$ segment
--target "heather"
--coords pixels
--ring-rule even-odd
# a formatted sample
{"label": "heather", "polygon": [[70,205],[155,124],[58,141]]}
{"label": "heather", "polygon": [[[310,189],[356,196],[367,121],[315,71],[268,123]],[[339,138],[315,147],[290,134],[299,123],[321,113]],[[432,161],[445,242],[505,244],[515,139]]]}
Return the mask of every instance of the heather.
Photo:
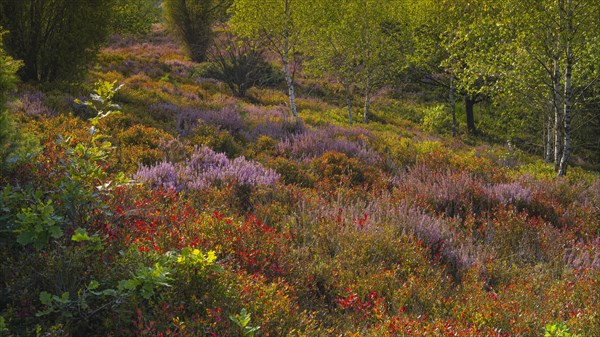
{"label": "heather", "polygon": [[200,190],[216,184],[224,184],[228,182],[234,185],[246,187],[267,186],[273,185],[279,180],[279,175],[272,170],[266,169],[259,164],[241,157],[229,160],[225,154],[215,152],[209,148],[205,147],[196,148],[189,159],[182,163],[176,164],[164,161],[154,166],[142,166],[134,176],[136,180],[147,183],[156,188],[174,189],[179,191],[186,190]]}
{"label": "heather", "polygon": [[21,84],[11,95],[8,109],[13,127],[24,131],[38,144],[10,152],[18,159],[1,169],[0,188],[0,336],[540,336],[553,327],[567,327],[571,333],[588,337],[600,335],[600,176],[583,168],[573,166],[566,177],[556,178],[554,168],[537,155],[484,136],[447,136],[447,121],[435,121],[440,109],[425,98],[406,97],[384,90],[373,96],[370,122],[348,126],[339,86],[321,78],[298,77],[298,121],[291,114],[284,88],[250,88],[245,99],[234,97],[225,83],[202,76],[201,65],[189,60],[171,37],[157,24],[146,36],[113,37],[81,86],[58,88]]}

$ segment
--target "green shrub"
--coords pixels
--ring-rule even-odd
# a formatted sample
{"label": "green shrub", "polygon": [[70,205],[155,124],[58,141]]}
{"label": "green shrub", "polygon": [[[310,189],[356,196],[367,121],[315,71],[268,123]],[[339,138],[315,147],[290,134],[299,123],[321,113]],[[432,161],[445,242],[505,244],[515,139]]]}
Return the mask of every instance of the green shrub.
{"label": "green shrub", "polygon": [[251,320],[251,314],[247,312],[247,311],[244,307],[239,314],[231,315],[229,316],[230,320],[236,324],[240,329],[244,337],[248,336],[249,337],[254,337],[254,333],[260,329],[260,326],[256,326],[254,327],[249,324]]}
{"label": "green shrub", "polygon": [[210,65],[205,68],[205,76],[222,81],[227,84],[234,96],[239,97],[245,97],[247,90],[253,86],[276,85],[283,82],[283,76],[274,69],[264,58],[264,52],[260,47],[249,40],[238,38],[231,33],[226,31],[219,36],[215,41],[216,46],[212,48],[209,54]]}
{"label": "green shrub", "polygon": [[25,158],[28,153],[32,152],[35,146],[35,140],[31,137],[21,132],[15,124],[6,109],[9,91],[13,88],[17,79],[15,74],[22,65],[22,63],[15,60],[6,54],[2,46],[4,32],[0,32],[0,173],[20,160]]}
{"label": "green shrub", "polygon": [[559,323],[557,324],[549,324],[545,326],[544,335],[542,336],[547,337],[580,337],[581,335],[570,333],[568,328],[565,323]]}
{"label": "green shrub", "polygon": [[257,152],[262,153],[272,154],[276,149],[277,144],[278,142],[274,139],[269,136],[264,135],[260,135],[257,139],[255,143],[255,148]]}
{"label": "green shrub", "polygon": [[425,112],[422,121],[422,125],[424,130],[435,133],[442,134],[448,133],[452,127],[452,118],[446,109],[444,105],[437,105],[425,110]]}
{"label": "green shrub", "polygon": [[228,0],[166,0],[163,2],[164,14],[167,25],[171,31],[181,42],[194,62],[202,62],[206,61],[208,51],[213,41],[212,25],[223,16],[230,3]]}
{"label": "green shrub", "polygon": [[127,34],[136,35],[148,33],[151,30],[152,24],[160,21],[161,11],[161,0],[115,0],[114,9],[114,15],[111,22],[111,27],[112,31],[121,34]]}
{"label": "green shrub", "polygon": [[243,149],[240,143],[226,130],[222,130],[217,127],[205,124],[201,124],[196,129],[190,138],[190,142],[192,145],[203,146],[207,146],[217,152],[222,152],[227,154],[230,158],[238,156],[242,151]]}
{"label": "green shrub", "polygon": [[21,211],[17,216],[16,224],[19,228],[17,230],[19,234],[17,240],[22,246],[31,245],[38,251],[46,247],[52,238],[57,239],[63,235],[62,226],[64,221],[60,216],[56,215],[51,200],[44,201],[40,200],[42,193],[36,193],[36,202],[31,206],[21,209]]}
{"label": "green shrub", "polygon": [[374,183],[377,178],[377,176],[372,168],[367,166],[355,158],[349,158],[345,153],[333,152],[330,151],[325,153],[320,157],[313,159],[310,164],[311,167],[316,174],[327,182],[337,184],[347,184],[354,186]]}
{"label": "green shrub", "polygon": [[267,164],[267,166],[274,169],[281,177],[286,184],[295,184],[304,187],[313,187],[316,179],[309,171],[306,167],[292,160],[288,159],[284,157],[277,157],[270,160]]}
{"label": "green shrub", "polygon": [[158,129],[137,124],[125,130],[118,135],[120,145],[125,146],[139,145],[154,149],[158,148],[162,140],[167,140],[172,139],[171,135],[163,131]]}
{"label": "green shrub", "polygon": [[[395,135],[391,135],[382,139],[381,143],[383,144],[385,151],[389,153],[390,158],[398,165],[402,167],[410,166],[416,162],[418,154],[418,149],[416,145],[416,141],[408,138],[400,137]],[[382,144],[375,144],[378,145]]]}
{"label": "green shrub", "polygon": [[25,65],[18,74],[23,80],[44,81],[52,81],[71,78],[82,73],[87,65],[95,56],[98,49],[108,34],[111,14],[111,0],[90,0],[82,1],[62,0],[50,1],[23,0],[19,1],[0,1],[0,24],[10,32],[6,40],[7,50],[11,56],[23,60]]}

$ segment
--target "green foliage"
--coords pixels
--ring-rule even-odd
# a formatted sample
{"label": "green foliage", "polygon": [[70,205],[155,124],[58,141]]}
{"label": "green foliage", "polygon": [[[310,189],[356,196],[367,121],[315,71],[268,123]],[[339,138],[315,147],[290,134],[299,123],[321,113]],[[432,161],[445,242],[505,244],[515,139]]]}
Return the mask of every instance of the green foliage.
{"label": "green foliage", "polygon": [[181,252],[177,258],[177,263],[189,268],[194,268],[198,271],[202,271],[208,268],[210,268],[218,271],[222,271],[215,263],[217,257],[215,251],[209,251],[205,254],[198,249],[193,249],[189,247],[185,247]]}
{"label": "green foliage", "polygon": [[158,290],[162,288],[170,288],[177,279],[182,273],[192,272],[196,275],[204,275],[209,271],[221,272],[224,270],[215,263],[217,254],[213,251],[209,251],[205,254],[198,249],[194,249],[189,247],[184,247],[180,253],[172,252],[168,252],[162,255],[153,253],[149,254],[150,259],[154,261],[153,266],[147,266],[143,264],[139,265],[131,278],[119,281],[117,289],[122,292],[129,293],[136,293],[146,300],[153,298]]}
{"label": "green foliage", "polygon": [[423,117],[422,123],[424,130],[432,133],[445,134],[450,132],[452,127],[452,118],[450,114],[444,105],[437,105],[426,110]]}
{"label": "green foliage", "polygon": [[[5,187],[1,195],[5,207],[3,218],[7,220],[8,229],[15,230],[18,234],[17,241],[23,245],[32,245],[38,250],[45,248],[51,240],[61,238],[64,226],[69,225],[73,227],[84,226],[97,211],[105,212],[105,208],[102,198],[112,186],[113,182],[116,186],[125,181],[124,176],[118,174],[113,181],[107,180],[108,176],[99,164],[107,160],[110,144],[105,142],[98,145],[89,145],[85,143],[78,143],[74,146],[71,139],[57,141],[58,147],[64,150],[65,156],[60,163],[64,166],[58,169],[54,178],[46,183],[51,193],[43,194],[40,190],[34,191],[17,188]],[[31,205],[22,208],[17,213],[15,208],[24,201]],[[16,212],[14,219],[11,212]]]}
{"label": "green foliage", "polygon": [[265,135],[260,135],[256,140],[254,146],[255,151],[258,153],[267,154],[272,154],[275,150],[278,143],[278,141],[270,137]]}
{"label": "green foliage", "polygon": [[229,10],[231,16],[229,23],[236,35],[242,38],[248,38],[256,42],[264,44],[267,49],[277,55],[282,67],[288,89],[289,105],[293,116],[298,120],[298,114],[295,100],[293,72],[291,66],[297,61],[301,51],[299,44],[303,22],[302,9],[309,2],[303,1],[281,0],[272,1],[250,0],[234,0]]}
{"label": "green foliage", "polygon": [[[597,229],[600,199],[598,178],[576,169],[568,179],[555,180],[553,168],[503,145],[487,145],[479,138],[475,148],[456,139],[438,138],[404,119],[409,116],[419,122],[427,107],[443,103],[440,98],[419,92],[381,91],[374,98],[375,117],[362,129],[336,128],[334,139],[344,140],[346,154],[331,152],[311,160],[283,151],[284,142],[302,132],[320,132],[334,120],[345,122],[329,93],[335,85],[327,78],[314,80],[297,71],[302,94],[319,96],[299,100],[303,115],[314,119],[315,128],[287,130],[280,106],[268,107],[230,97],[225,87],[188,75],[193,66],[170,48],[172,41],[154,32],[142,45],[112,46],[106,50],[147,73],[130,78],[104,72],[104,63],[97,68],[100,77],[127,81],[128,116],[115,126],[113,117],[102,118],[115,98],[90,100],[88,117],[97,119],[90,135],[89,122],[62,114],[49,118],[17,115],[18,120],[46,141],[44,151],[23,166],[19,175],[0,178],[14,185],[0,188],[0,285],[0,336],[5,334],[63,336],[371,336],[392,337],[418,331],[420,335],[510,336],[543,336],[546,322],[565,321],[545,329],[552,334],[598,336],[597,312],[599,287]],[[163,158],[176,163],[189,157],[190,141],[228,149],[231,158],[244,154],[278,171],[286,183],[252,189],[226,183],[197,191],[181,192],[123,183],[121,171]],[[231,132],[199,122],[181,144],[166,133],[176,129],[176,112],[188,108],[202,110],[234,105],[244,110]],[[60,239],[51,237],[43,250],[22,249],[17,242],[18,215],[42,224],[53,214],[62,218]],[[253,88],[251,92],[262,104],[282,105],[284,94],[281,90]],[[427,14],[439,3],[433,0],[420,0],[411,5],[398,1],[408,16]],[[410,18],[420,30],[435,30],[447,20],[441,11],[438,16]],[[349,26],[363,25],[356,1],[348,0],[352,13],[314,14],[354,18]],[[355,143],[381,157],[370,165],[354,154]],[[171,103],[158,119],[149,117],[150,104],[163,101]],[[265,26],[275,12],[257,12],[265,21],[248,19],[248,24]],[[243,1],[267,8],[280,8],[284,1]],[[384,24],[385,31],[401,34],[405,21]],[[173,72],[152,74],[155,65],[169,62]],[[108,81],[107,90],[94,92],[100,98],[109,96],[118,85]],[[343,11],[345,2],[325,1],[332,9]],[[433,72],[442,83],[452,75]],[[313,1],[293,1],[287,3],[300,7]],[[56,133],[71,136],[55,143]],[[357,56],[357,69],[364,70],[361,56]],[[433,111],[431,126],[440,120]],[[408,42],[417,29],[405,33]],[[411,95],[401,102],[397,95]],[[366,22],[374,14],[364,12]],[[40,193],[39,203],[32,195]]]}
{"label": "green foliage", "polygon": [[71,241],[81,243],[85,245],[86,252],[97,252],[102,250],[103,246],[103,241],[97,233],[90,236],[87,231],[88,230],[81,228],[77,228],[71,238]]}
{"label": "green foliage", "polygon": [[217,21],[223,17],[224,12],[230,4],[231,0],[165,0],[163,4],[165,20],[170,30],[180,41],[185,47],[192,61],[197,62],[202,62],[206,61],[208,51],[213,41],[212,25]]}
{"label": "green foliage", "polygon": [[4,334],[8,334],[10,331],[7,325],[5,318],[2,316],[0,316],[0,333]]}
{"label": "green foliage", "polygon": [[[364,123],[368,122],[369,106],[372,94],[388,80],[394,68],[401,67],[403,56],[399,43],[403,38],[395,35],[395,31],[384,27],[398,25],[397,31],[403,30],[397,14],[403,12],[404,1],[350,0],[344,2],[342,7],[338,1],[307,1],[308,6],[301,6],[302,16],[300,27],[302,34],[300,39],[304,52],[309,56],[304,65],[308,72],[318,75],[326,74],[332,77],[344,87],[348,110],[355,89],[360,89],[365,98]],[[348,116],[351,125],[352,117]]]}
{"label": "green foliage", "polygon": [[19,188],[14,188],[7,184],[0,192],[0,214],[0,233],[4,240],[4,236],[9,237],[8,241],[11,242],[15,240],[11,238],[18,226],[15,224],[16,216],[23,207],[23,203],[27,200],[27,194],[22,192]]}
{"label": "green foliage", "polygon": [[111,22],[111,27],[112,31],[121,34],[136,35],[140,35],[149,33],[152,27],[152,24],[159,22],[161,19],[161,0],[115,0],[114,5],[114,15]]}
{"label": "green foliage", "polygon": [[206,69],[205,76],[217,79],[226,83],[235,97],[245,97],[247,90],[254,86],[276,85],[283,82],[283,78],[280,74],[276,73],[272,66],[265,60],[260,44],[248,39],[240,38],[228,31],[224,31],[215,40],[215,46],[209,54],[210,66]]}
{"label": "green foliage", "polygon": [[171,276],[172,271],[169,267],[164,265],[160,262],[156,262],[154,265],[149,267],[145,266],[140,266],[132,276],[132,278],[125,280],[121,280],[118,285],[118,291],[125,291],[138,292],[144,299],[148,300],[155,295],[155,290],[159,288],[171,286],[170,282],[173,280]]}
{"label": "green foliage", "polygon": [[36,317],[42,317],[52,315],[58,315],[59,320],[66,322],[77,319],[87,319],[101,311],[111,304],[115,304],[119,302],[123,299],[123,294],[114,289],[109,289],[99,290],[100,284],[97,280],[92,280],[83,288],[78,290],[74,297],[68,292],[64,292],[59,295],[54,295],[45,291],[40,292],[39,297],[39,301],[46,307],[36,313]]}
{"label": "green foliage", "polygon": [[10,32],[6,40],[7,49],[10,55],[24,61],[24,68],[18,73],[24,81],[52,81],[72,78],[83,73],[85,67],[95,56],[98,49],[108,34],[111,15],[112,0],[94,0],[80,1],[62,0],[54,1],[25,0],[21,1],[0,1],[0,24]]}
{"label": "green foliage", "polygon": [[[260,41],[264,39],[268,48],[282,57],[288,57],[292,58],[297,49],[302,25],[301,9],[308,2],[299,2],[287,0],[264,1],[258,0],[234,0],[229,12],[232,16],[229,22],[234,31],[239,37],[250,38],[256,41]],[[289,59],[282,62],[292,61]]]}
{"label": "green foliage", "polygon": [[235,157],[241,153],[242,153],[242,145],[230,132],[208,124],[200,124],[189,138],[191,145],[203,146],[207,146],[217,152],[222,152],[227,154],[231,158]]}
{"label": "green foliage", "polygon": [[24,246],[31,245],[38,251],[46,247],[49,243],[51,238],[58,239],[63,235],[63,231],[64,219],[56,214],[54,208],[50,199],[43,201],[41,193],[34,193],[34,200],[32,206],[24,208],[17,214],[15,222],[17,226],[16,232],[18,233],[17,242]]}
{"label": "green foliage", "polygon": [[537,162],[525,165],[521,165],[518,169],[521,174],[528,175],[538,180],[544,181],[545,180],[551,180],[555,177],[555,173],[553,165],[543,163],[541,160]]}
{"label": "green foliage", "polygon": [[[86,222],[90,219],[95,209],[103,210],[101,195],[105,194],[107,189],[114,183],[108,180],[108,175],[101,166],[102,162],[106,162],[112,144],[107,142],[103,142],[98,145],[82,143],[73,144],[71,139],[67,139],[59,142],[59,145],[64,147],[66,151],[67,157],[63,164],[65,169],[63,174],[55,184],[58,200],[60,200],[61,210],[72,226],[77,227],[84,226]],[[124,176],[117,176],[114,182],[116,184],[124,182]]]}
{"label": "green foliage", "polygon": [[[129,173],[138,169],[140,164],[147,166],[153,165],[162,160],[175,161],[180,160],[188,155],[187,150],[183,144],[175,139],[168,133],[159,129],[144,126],[139,124],[136,124],[118,133],[114,139],[116,145],[116,158],[122,171]],[[163,148],[163,145],[167,146],[168,143],[169,148]],[[178,160],[169,160],[171,158]]]}
{"label": "green foliage", "polygon": [[242,336],[247,337],[254,337],[255,333],[260,329],[260,326],[256,326],[254,327],[250,326],[251,314],[247,312],[247,311],[244,307],[240,312],[240,314],[231,315],[229,316],[230,320],[234,322],[241,330]]}
{"label": "green foliage", "polygon": [[19,161],[23,160],[31,153],[35,151],[35,140],[30,136],[20,130],[7,111],[7,106],[8,94],[13,88],[17,80],[16,73],[22,66],[22,62],[16,60],[5,54],[3,42],[5,32],[0,31],[0,173]]}
{"label": "green foliage", "polygon": [[316,181],[316,178],[305,166],[285,157],[277,157],[270,160],[269,159],[268,166],[274,169],[281,177],[286,184],[295,184],[304,187],[313,187]]}
{"label": "green foliage", "polygon": [[74,100],[76,104],[80,104],[89,108],[94,115],[89,119],[93,127],[96,127],[101,119],[105,118],[112,114],[117,113],[121,110],[121,107],[117,104],[113,102],[114,97],[119,90],[124,86],[122,85],[116,86],[116,81],[111,82],[110,81],[96,81],[94,90],[90,95],[91,101],[81,101],[78,99]]}
{"label": "green foliage", "polygon": [[23,66],[22,62],[14,60],[14,59],[6,54],[4,47],[4,35],[7,33],[4,31],[0,31],[0,100],[0,107],[3,112],[6,108],[6,105],[9,91],[13,88],[17,80],[15,73]]}
{"label": "green foliage", "polygon": [[[125,181],[123,174],[114,176],[112,181],[108,179],[108,175],[101,165],[107,161],[111,147],[110,143],[100,139],[104,136],[96,134],[96,130],[93,125],[90,131],[92,133],[90,142],[76,142],[69,138],[65,139],[61,137],[54,145],[65,156],[60,159],[60,167],[56,168],[52,179],[44,182],[44,187],[51,193],[43,193],[41,189],[34,190],[30,189],[24,190],[7,187],[2,192],[1,199],[6,202],[2,217],[7,220],[8,230],[15,230],[18,234],[16,241],[22,245],[31,245],[38,251],[44,249],[52,239],[57,239],[63,236],[63,228],[69,224],[72,228],[85,226],[94,215],[99,213],[107,213],[102,198],[112,187],[113,183],[117,185]],[[107,106],[113,106],[110,100],[110,90],[97,89],[98,100]],[[96,126],[99,119],[104,117],[113,112],[89,103],[99,114],[91,120]],[[15,211],[15,205],[20,201],[26,201],[29,205],[20,209],[14,218],[10,214]],[[78,234],[77,239],[84,239],[83,233]],[[107,86],[112,89],[112,84]]]}
{"label": "green foliage", "polygon": [[564,322],[560,322],[562,323],[551,324],[547,324],[545,327],[544,333],[543,337],[581,337],[581,335],[572,333],[569,332],[569,328],[567,326]]}
{"label": "green foliage", "polygon": [[330,151],[325,153],[320,157],[313,159],[310,164],[311,167],[318,177],[329,183],[336,185],[360,186],[366,184],[373,184],[376,180],[377,176],[373,169],[368,167],[357,159],[348,157],[345,153],[332,152]]}

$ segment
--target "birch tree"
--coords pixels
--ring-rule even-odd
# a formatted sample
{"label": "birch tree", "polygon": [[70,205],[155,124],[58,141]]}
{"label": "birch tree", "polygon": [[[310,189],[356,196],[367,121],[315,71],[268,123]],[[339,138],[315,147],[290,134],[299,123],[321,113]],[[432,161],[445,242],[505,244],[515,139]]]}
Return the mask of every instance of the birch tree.
{"label": "birch tree", "polygon": [[294,117],[298,120],[298,114],[295,99],[295,94],[293,74],[291,67],[295,62],[300,34],[299,8],[304,5],[304,0],[235,0],[230,9],[231,17],[230,24],[235,33],[240,37],[266,41],[266,47],[278,56],[281,63],[287,86],[291,112]]}
{"label": "birch tree", "polygon": [[402,39],[406,37],[406,18],[403,14],[406,10],[404,1],[366,0],[359,0],[358,11],[355,13],[359,19],[360,30],[361,60],[361,70],[360,84],[362,88],[364,99],[363,122],[368,124],[370,112],[371,94],[387,81],[394,68],[402,67],[405,62],[405,56]]}
{"label": "birch tree", "polygon": [[352,18],[351,13],[356,12],[349,7],[357,5],[350,0],[337,1],[329,0],[322,1],[310,0],[308,6],[304,8],[303,14],[305,24],[302,31],[302,41],[307,58],[305,65],[306,70],[313,75],[320,76],[329,76],[342,85],[344,93],[349,125],[353,125],[352,101],[355,88],[358,80],[359,64],[360,33],[356,18]]}
{"label": "birch tree", "polygon": [[344,87],[349,123],[353,124],[352,103],[353,93],[360,89],[364,98],[363,123],[368,123],[372,93],[385,82],[387,76],[392,72],[393,64],[401,59],[398,48],[393,45],[396,41],[393,36],[399,26],[394,15],[401,11],[402,1],[356,0],[310,0],[304,10],[303,41],[308,58],[306,65],[307,70],[315,74],[332,76]]}
{"label": "birch tree", "polygon": [[495,73],[488,71],[488,65],[498,63],[497,55],[492,52],[498,41],[503,41],[505,32],[496,23],[496,15],[504,6],[503,1],[491,0],[470,1],[466,0],[443,0],[441,6],[448,17],[442,37],[441,45],[446,51],[448,56],[442,61],[442,65],[452,76],[452,91],[457,90],[463,94],[464,98],[467,127],[468,131],[473,134],[477,133],[474,116],[474,106],[490,95],[491,89],[497,80]]}
{"label": "birch tree", "polygon": [[538,110],[546,120],[544,135],[544,156],[547,161],[553,160],[559,177],[566,175],[568,163],[572,150],[572,119],[582,105],[584,98],[583,92],[599,80],[598,61],[600,4],[592,0],[513,0],[502,2],[503,6],[497,11],[493,21],[503,34],[485,52],[495,57],[482,57],[479,52],[479,61],[484,60],[482,69],[496,78],[496,93],[505,98],[510,96],[519,97],[521,102],[537,102]]}
{"label": "birch tree", "polygon": [[487,33],[491,35],[493,31],[486,27],[488,19],[493,12],[494,7],[490,6],[491,1],[441,0],[417,0],[410,3],[406,11],[409,18],[409,24],[410,36],[412,41],[410,59],[411,68],[423,83],[444,88],[448,91],[447,97],[451,107],[452,121],[452,135],[457,136],[456,103],[459,97],[463,96],[468,132],[473,134],[477,133],[474,115],[474,105],[488,95],[488,88],[491,78],[485,76],[479,69],[480,57],[478,50],[485,47],[482,42],[488,43]]}

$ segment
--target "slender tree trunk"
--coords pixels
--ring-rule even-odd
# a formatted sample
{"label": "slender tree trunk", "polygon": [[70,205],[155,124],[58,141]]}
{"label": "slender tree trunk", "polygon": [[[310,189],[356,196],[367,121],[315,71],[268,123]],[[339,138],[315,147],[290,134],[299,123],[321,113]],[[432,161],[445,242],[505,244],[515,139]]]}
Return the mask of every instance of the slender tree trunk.
{"label": "slender tree trunk", "polygon": [[[284,41],[283,58],[284,74],[286,82],[288,88],[288,92],[292,114],[297,122],[299,117],[298,118],[297,108],[295,102],[295,94],[293,80],[290,70],[289,59],[290,48],[289,43],[289,30],[286,28],[284,35]],[[289,1],[285,0],[285,12],[287,17],[289,17],[291,12]]]}
{"label": "slender tree trunk", "polygon": [[554,105],[553,109],[554,111],[554,158],[555,170],[558,172],[560,160],[562,153],[562,113],[561,109],[562,103],[562,99],[560,91],[560,80],[561,76],[559,60],[555,58],[554,63],[553,85],[554,97],[553,101]]}
{"label": "slender tree trunk", "polygon": [[[372,48],[370,36],[369,31],[370,26],[369,23],[369,17],[368,12],[364,12],[365,15],[362,16],[362,40],[365,52],[364,57],[366,72],[365,94],[364,115],[363,121],[366,125],[369,120],[370,97],[371,83],[371,60],[371,54]],[[368,11],[370,8],[367,0],[363,0],[364,11]]]}
{"label": "slender tree trunk", "polygon": [[564,0],[558,0],[558,34],[556,42],[556,50],[553,56],[554,68],[553,75],[554,105],[554,144],[555,148],[554,155],[554,161],[555,171],[558,173],[560,169],[560,162],[563,152],[563,121],[564,103],[561,91],[561,80],[562,76],[560,67],[562,54],[565,48],[563,40],[564,32],[565,11]]}
{"label": "slender tree trunk", "polygon": [[290,102],[290,106],[292,114],[298,121],[298,115],[296,106],[295,101],[295,94],[293,81],[290,70],[289,61],[289,53],[288,38],[286,35],[285,42],[283,59],[284,73],[285,78],[288,89],[288,93]]}
{"label": "slender tree trunk", "polygon": [[466,114],[467,126],[469,133],[475,135],[477,132],[474,119],[474,106],[476,102],[476,101],[473,97],[468,94],[466,95],[465,96],[465,100]]}
{"label": "slender tree trunk", "polygon": [[369,120],[370,99],[371,83],[371,75],[370,70],[367,70],[367,78],[365,92],[365,96],[364,117],[364,123],[367,124]]}
{"label": "slender tree trunk", "polygon": [[454,94],[454,82],[453,78],[451,78],[450,85],[449,98],[451,106],[452,124],[452,137],[456,137],[457,133],[457,129],[456,108],[456,104]]}
{"label": "slender tree trunk", "polygon": [[552,133],[553,127],[552,129],[553,123],[552,115],[549,111],[546,117],[546,121],[545,130],[546,128],[544,141],[545,143],[545,162],[548,163],[552,162],[553,154],[552,141],[553,137]]}
{"label": "slender tree trunk", "polygon": [[288,88],[288,92],[290,103],[291,110],[292,114],[296,119],[296,121],[299,117],[298,118],[297,108],[295,102],[295,92],[294,87],[293,80],[291,77],[289,70],[289,63],[285,63],[284,67],[285,69],[284,73],[286,82]]}
{"label": "slender tree trunk", "polygon": [[568,11],[566,15],[568,39],[566,45],[566,61],[564,99],[564,140],[562,157],[561,157],[558,175],[561,176],[565,176],[567,172],[568,160],[569,160],[571,143],[571,125],[572,101],[573,89],[571,81],[572,79],[572,72],[574,60],[571,42],[573,31],[573,17],[572,0],[567,0]]}

